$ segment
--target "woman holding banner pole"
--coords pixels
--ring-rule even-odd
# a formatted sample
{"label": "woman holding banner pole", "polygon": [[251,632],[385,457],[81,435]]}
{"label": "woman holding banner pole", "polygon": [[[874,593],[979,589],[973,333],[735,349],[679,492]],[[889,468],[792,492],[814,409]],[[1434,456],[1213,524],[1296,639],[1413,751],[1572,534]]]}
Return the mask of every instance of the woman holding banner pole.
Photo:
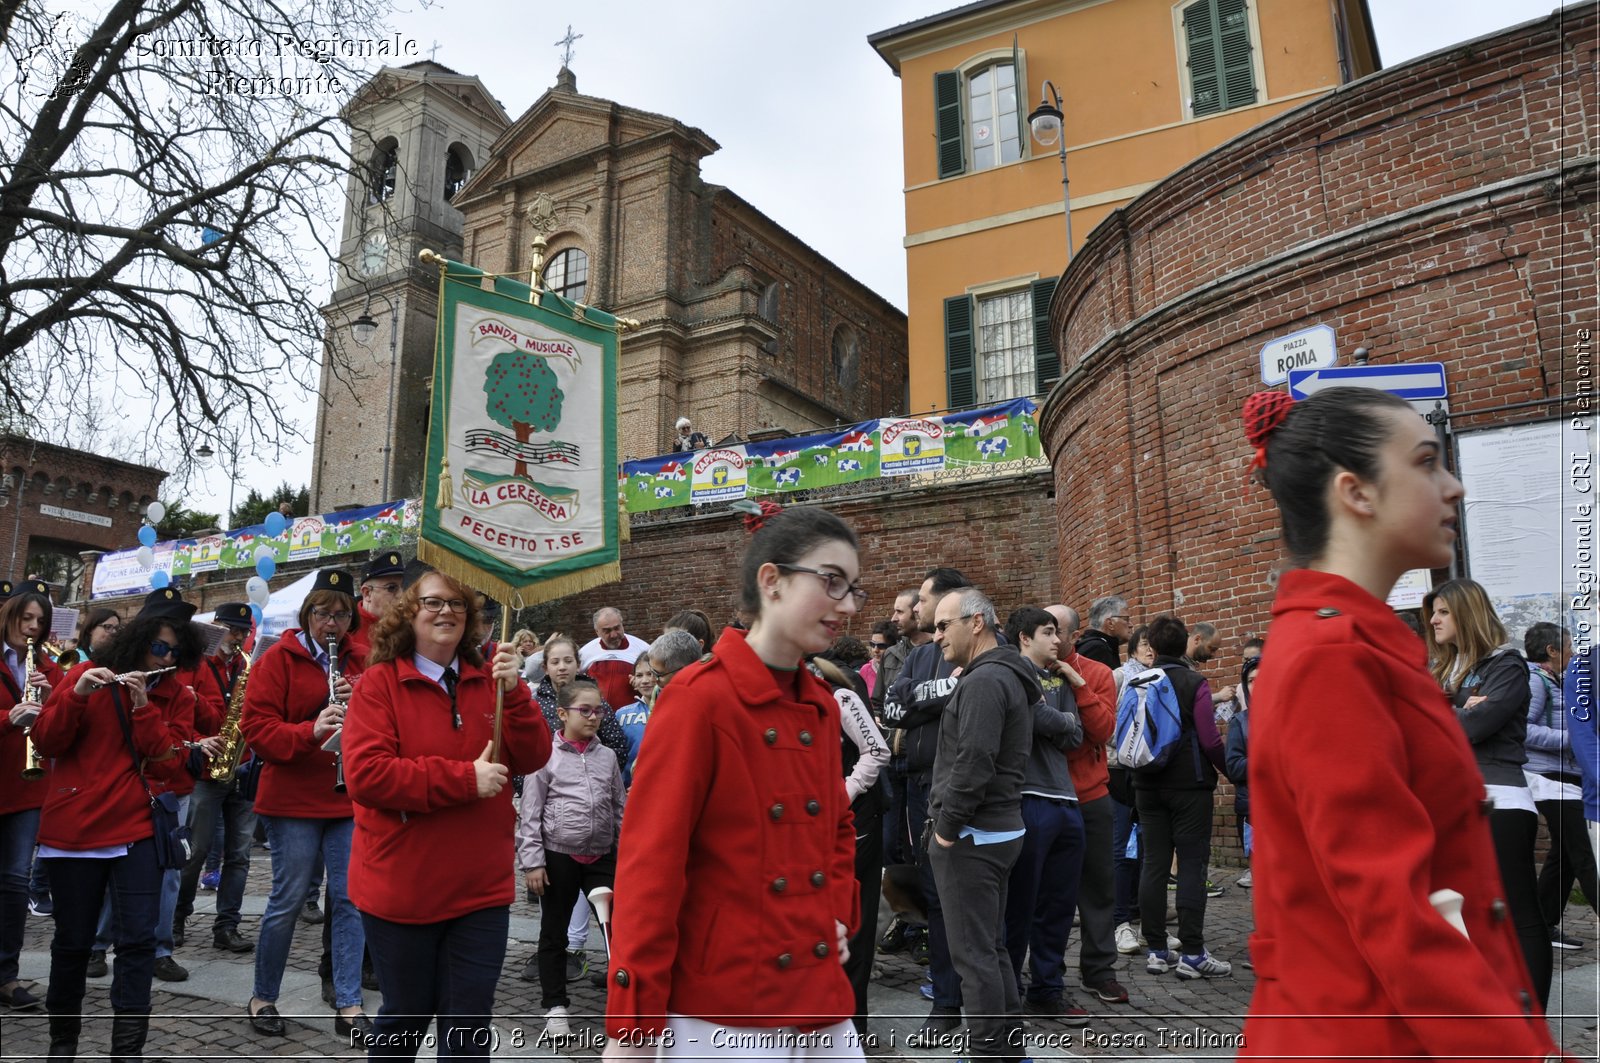
{"label": "woman holding banner pole", "polygon": [[[515,891],[511,775],[536,773],[551,756],[551,735],[519,675],[520,654],[504,642],[492,662],[485,661],[470,634],[478,621],[475,591],[449,576],[432,571],[408,588],[379,622],[372,638],[367,668],[350,707],[343,739],[348,787],[356,807],[349,890],[363,920],[383,996],[369,1055],[414,1059],[430,1022],[438,1016],[440,1057],[489,1056],[495,987],[503,964]],[[494,749],[497,704],[502,715],[501,750]]]}

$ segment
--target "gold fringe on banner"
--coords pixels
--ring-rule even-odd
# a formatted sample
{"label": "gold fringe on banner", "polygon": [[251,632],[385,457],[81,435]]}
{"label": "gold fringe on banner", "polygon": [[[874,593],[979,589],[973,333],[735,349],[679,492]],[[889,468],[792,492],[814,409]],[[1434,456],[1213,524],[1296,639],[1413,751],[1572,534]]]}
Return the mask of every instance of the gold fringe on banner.
{"label": "gold fringe on banner", "polygon": [[514,586],[461,558],[447,548],[419,537],[418,556],[424,563],[505,603],[519,596],[525,607],[579,593],[599,586],[622,581],[620,561],[607,563],[524,586]]}
{"label": "gold fringe on banner", "polygon": [[[442,418],[442,437],[444,441],[438,492],[435,508],[442,511],[453,507],[453,486],[448,455],[449,451],[449,401],[447,381],[443,381],[442,370],[445,322],[445,308],[448,261],[435,256],[439,264],[438,311],[436,321],[436,336],[432,391],[435,402],[442,391],[447,395],[438,415]],[[424,261],[433,261],[425,257],[430,253],[424,251]],[[428,442],[431,443],[432,432],[428,431]]]}

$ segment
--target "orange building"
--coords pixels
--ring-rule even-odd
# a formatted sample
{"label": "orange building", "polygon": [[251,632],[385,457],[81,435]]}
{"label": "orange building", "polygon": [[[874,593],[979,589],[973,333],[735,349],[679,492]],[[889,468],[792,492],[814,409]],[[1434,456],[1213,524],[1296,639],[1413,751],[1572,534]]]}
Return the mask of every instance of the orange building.
{"label": "orange building", "polygon": [[[901,80],[908,282],[910,410],[915,413],[1044,393],[1061,371],[1048,329],[1048,303],[1068,257],[1060,144],[1066,145],[1074,242],[1156,182],[1252,126],[1380,68],[1365,0],[983,0],[875,34],[868,41]],[[1048,147],[1033,141],[1028,122],[1048,80],[1060,96],[1064,137]]]}

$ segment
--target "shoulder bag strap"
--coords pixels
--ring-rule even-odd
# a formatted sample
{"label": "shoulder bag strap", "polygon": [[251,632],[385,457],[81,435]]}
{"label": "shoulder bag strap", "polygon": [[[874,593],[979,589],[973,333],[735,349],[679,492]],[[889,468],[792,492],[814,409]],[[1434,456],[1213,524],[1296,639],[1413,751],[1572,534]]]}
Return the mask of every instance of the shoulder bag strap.
{"label": "shoulder bag strap", "polygon": [[124,735],[136,775],[139,779],[151,804],[155,805],[156,799],[143,774],[141,759],[138,755],[132,737],[130,720],[125,713],[120,691],[114,683],[111,691],[116,711],[116,715]]}

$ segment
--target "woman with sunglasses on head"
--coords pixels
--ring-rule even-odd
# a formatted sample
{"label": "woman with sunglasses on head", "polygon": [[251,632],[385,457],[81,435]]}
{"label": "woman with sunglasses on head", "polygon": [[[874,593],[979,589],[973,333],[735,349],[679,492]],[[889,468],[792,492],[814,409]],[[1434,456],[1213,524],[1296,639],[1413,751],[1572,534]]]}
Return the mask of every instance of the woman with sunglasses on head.
{"label": "woman with sunglasses on head", "polygon": [[[39,999],[19,981],[19,959],[28,912],[29,882],[40,815],[49,788],[46,775],[30,779],[23,774],[31,768],[27,733],[52,690],[61,684],[62,670],[40,650],[50,629],[53,611],[44,583],[30,582],[16,586],[0,608],[0,630],[5,668],[0,671],[0,774],[6,782],[0,789],[0,1002],[14,1010],[36,1007]],[[30,643],[35,650],[31,664],[28,655]]]}
{"label": "woman with sunglasses on head", "polygon": [[1252,686],[1249,775],[1256,930],[1249,942],[1257,979],[1240,1058],[1544,1058],[1558,1052],[1542,1017],[1505,904],[1479,772],[1462,729],[1426,666],[1424,648],[1385,601],[1405,570],[1444,567],[1452,560],[1462,485],[1446,468],[1436,432],[1404,401],[1381,391],[1341,386],[1296,403],[1281,393],[1258,393],[1245,404],[1246,436],[1257,451],[1253,465],[1278,506],[1285,546],[1295,567],[1280,577],[1269,635],[1273,662]]}
{"label": "woman with sunglasses on head", "polygon": [[637,761],[619,851],[607,1021],[607,1059],[695,1056],[861,1059],[861,1047],[850,1022],[856,1002],[842,963],[860,915],[854,828],[842,776],[840,710],[828,686],[803,668],[805,657],[825,651],[859,609],[863,597],[856,537],[843,521],[820,508],[777,510],[766,505],[741,564],[741,606],[754,616],[750,631],[725,629],[709,660],[689,665],[661,690],[651,717],[651,743]]}
{"label": "woman with sunglasses on head", "polygon": [[[384,1000],[368,1044],[371,1057],[415,1058],[431,1020],[438,1016],[441,1057],[488,1056],[495,986],[502,969],[515,890],[511,775],[536,773],[550,757],[550,735],[518,675],[519,654],[508,642],[487,662],[471,636],[478,618],[475,592],[450,576],[430,571],[400,595],[373,631],[367,665],[350,704],[343,741],[347,785],[355,806],[355,830],[350,862],[350,895],[361,915]],[[493,749],[497,688],[503,697],[502,748]]]}
{"label": "woman with sunglasses on head", "polygon": [[335,754],[322,748],[341,729],[352,686],[362,666],[347,637],[357,620],[353,580],[345,570],[321,569],[299,611],[300,628],[288,630],[252,667],[241,722],[242,735],[262,764],[255,802],[256,813],[265,823],[272,859],[272,885],[257,939],[254,994],[248,1005],[251,1028],[263,1036],[284,1037],[287,1028],[275,1007],[298,913],[304,904],[318,854],[322,857],[329,897],[336,1037],[347,1045],[360,1042],[372,1029],[362,1007],[361,971],[364,936],[359,913],[349,899],[346,882],[353,828],[351,798],[338,783],[340,771]]}
{"label": "woman with sunglasses on head", "polygon": [[1481,773],[1487,799],[1494,803],[1488,819],[1504,887],[1504,894],[1541,1007],[1548,1002],[1553,963],[1549,924],[1540,914],[1534,856],[1539,817],[1524,772],[1528,707],[1531,699],[1526,660],[1510,639],[1483,587],[1470,579],[1457,579],[1441,584],[1424,597],[1423,612],[1433,675],[1442,689],[1449,695]]}
{"label": "woman with sunglasses on head", "polygon": [[196,609],[171,588],[153,591],[136,618],[124,626],[99,661],[77,665],[56,687],[33,728],[32,739],[42,754],[55,758],[40,822],[39,852],[49,868],[54,904],[55,933],[51,946],[51,975],[45,1003],[50,1016],[50,1057],[76,1055],[88,964],[102,905],[109,893],[113,915],[111,931],[116,947],[110,998],[113,1014],[110,1053],[114,1059],[139,1058],[147,1035],[163,872],[158,863],[149,793],[160,786],[153,774],[181,763],[184,706],[192,722],[193,694],[174,680],[170,669],[198,659],[201,644],[188,623]]}

